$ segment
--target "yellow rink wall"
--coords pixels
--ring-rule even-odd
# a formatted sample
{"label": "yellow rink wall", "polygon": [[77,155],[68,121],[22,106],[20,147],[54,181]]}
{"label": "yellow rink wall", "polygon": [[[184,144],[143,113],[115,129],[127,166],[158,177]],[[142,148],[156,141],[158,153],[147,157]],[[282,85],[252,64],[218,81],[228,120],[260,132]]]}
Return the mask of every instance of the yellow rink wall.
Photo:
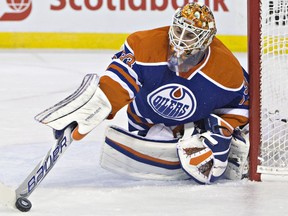
{"label": "yellow rink wall", "polygon": [[[128,34],[122,33],[57,33],[21,32],[0,32],[0,48],[5,49],[17,48],[24,49],[63,49],[107,49],[118,50],[125,40]],[[247,37],[245,36],[221,35],[216,36],[221,40],[228,46],[232,52],[247,52]]]}

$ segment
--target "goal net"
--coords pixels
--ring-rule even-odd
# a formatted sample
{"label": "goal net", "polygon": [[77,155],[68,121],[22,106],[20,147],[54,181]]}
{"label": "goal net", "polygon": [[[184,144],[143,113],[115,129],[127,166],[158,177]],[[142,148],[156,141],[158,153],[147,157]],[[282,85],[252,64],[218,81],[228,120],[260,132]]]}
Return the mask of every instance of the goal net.
{"label": "goal net", "polygon": [[[250,162],[250,179],[260,181],[269,180],[288,180],[288,0],[268,0],[254,1],[250,0],[248,8],[249,20],[249,64],[251,93],[250,124],[250,139],[251,143]],[[258,6],[257,16],[253,15]],[[259,64],[254,62],[258,60]]]}

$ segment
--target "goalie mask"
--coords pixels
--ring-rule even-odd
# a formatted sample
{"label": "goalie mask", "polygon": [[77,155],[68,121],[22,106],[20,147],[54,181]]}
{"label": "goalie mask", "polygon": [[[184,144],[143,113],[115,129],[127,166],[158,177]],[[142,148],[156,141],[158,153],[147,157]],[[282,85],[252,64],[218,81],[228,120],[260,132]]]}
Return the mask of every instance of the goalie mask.
{"label": "goalie mask", "polygon": [[210,9],[206,6],[202,4],[198,3],[189,3],[182,8],[178,8],[175,13],[173,17],[173,22],[169,30],[169,39],[168,60],[168,64],[170,69],[175,72],[185,72],[189,71],[192,67],[198,64],[204,57],[206,51],[208,47],[212,41],[216,33],[216,27],[214,17]]}

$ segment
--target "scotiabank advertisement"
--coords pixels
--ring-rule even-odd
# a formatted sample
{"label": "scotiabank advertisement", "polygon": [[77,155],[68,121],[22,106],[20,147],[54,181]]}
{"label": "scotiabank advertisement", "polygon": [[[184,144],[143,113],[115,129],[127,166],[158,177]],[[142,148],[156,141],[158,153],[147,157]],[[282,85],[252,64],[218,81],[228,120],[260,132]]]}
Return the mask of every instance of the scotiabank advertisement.
{"label": "scotiabank advertisement", "polygon": [[[112,33],[129,33],[140,30],[154,28],[170,24],[175,9],[184,5],[192,0],[0,0],[0,32],[84,32],[99,33],[103,32]],[[247,31],[247,5],[246,0],[194,0],[196,2],[202,2],[209,6],[214,13],[218,30],[218,34],[227,35],[246,35]]]}

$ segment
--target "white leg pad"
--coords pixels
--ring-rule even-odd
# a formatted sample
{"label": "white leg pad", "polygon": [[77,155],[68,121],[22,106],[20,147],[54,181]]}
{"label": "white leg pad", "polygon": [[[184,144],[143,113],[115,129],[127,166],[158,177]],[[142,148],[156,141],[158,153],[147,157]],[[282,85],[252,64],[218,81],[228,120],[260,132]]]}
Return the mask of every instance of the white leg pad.
{"label": "white leg pad", "polygon": [[102,150],[100,164],[103,168],[118,174],[134,178],[141,179],[168,180],[176,180],[189,179],[190,177],[182,170],[176,149],[177,140],[161,141],[147,139],[137,135],[131,134],[130,132],[114,126],[107,128],[105,141],[102,147]]}

